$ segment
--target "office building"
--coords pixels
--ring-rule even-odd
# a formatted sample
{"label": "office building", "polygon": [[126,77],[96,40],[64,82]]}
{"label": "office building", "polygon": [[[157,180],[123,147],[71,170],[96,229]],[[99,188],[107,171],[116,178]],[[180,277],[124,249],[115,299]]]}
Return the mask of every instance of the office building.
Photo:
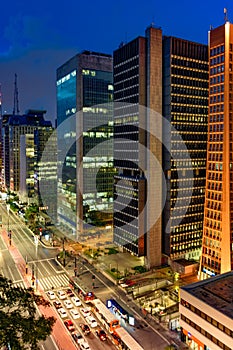
{"label": "office building", "polygon": [[37,128],[34,132],[35,161],[34,174],[34,196],[37,200],[37,202],[40,211],[46,211],[50,218],[50,222],[57,223],[57,135],[56,130],[52,127],[48,127],[46,128]]}
{"label": "office building", "polygon": [[228,22],[217,28],[210,30],[209,35],[209,86],[210,90],[209,103],[208,134],[206,184],[204,215],[203,242],[202,253],[200,265],[200,278],[202,279],[229,271],[233,270],[233,254],[232,250],[233,244],[233,151],[233,87],[232,71],[233,59],[233,25]]}
{"label": "office building", "polygon": [[23,202],[30,203],[30,201],[34,202],[34,197],[35,191],[34,193],[35,165],[35,153],[34,134],[25,134],[20,136],[20,146],[19,150],[20,156],[20,172],[19,195],[19,199]]}
{"label": "office building", "polygon": [[58,148],[58,222],[65,227],[64,232],[70,233],[78,239],[87,231],[94,230],[100,226],[112,225],[113,209],[113,146],[112,142],[113,132],[113,123],[112,106],[113,94],[112,71],[112,59],[111,55],[88,51],[84,51],[73,57],[57,69],[57,126]]}
{"label": "office building", "polygon": [[35,130],[40,129],[44,130],[47,128],[52,128],[51,122],[44,119],[44,115],[47,111],[35,110],[28,110],[25,114],[21,115],[3,115],[2,126],[3,158],[4,183],[4,187],[8,190],[15,192],[19,192],[20,180],[20,143],[21,135],[31,134],[33,135]]}
{"label": "office building", "polygon": [[201,350],[221,350],[219,349],[229,350],[233,350],[233,332],[232,328],[233,320],[233,306],[232,302],[233,288],[233,272],[229,272],[214,277],[185,286],[180,289],[180,303],[179,308],[180,316],[181,336],[183,341],[188,345],[190,349]]}
{"label": "office building", "polygon": [[[117,170],[114,180],[114,242],[128,251],[138,256],[146,256],[145,264],[149,267],[161,264],[161,215],[155,218],[157,212],[162,213],[162,174],[161,170],[162,154],[161,136],[162,132],[162,122],[160,117],[162,113],[162,33],[161,29],[152,26],[147,28],[145,37],[139,37],[128,43],[121,45],[113,54],[114,68],[114,165]],[[160,164],[155,165],[152,160],[154,156]],[[148,154],[145,149],[149,150]]]}
{"label": "office building", "polygon": [[[185,258],[198,260],[200,256],[202,239],[206,157],[208,104],[208,46],[177,38],[163,36],[160,28],[148,27],[145,37],[140,37],[118,48],[114,53],[114,101],[116,105],[114,113],[114,160],[118,173],[115,177],[114,226],[114,241],[125,249],[139,256],[145,256],[147,266],[159,265],[163,261]],[[148,152],[144,152],[140,146],[144,146],[158,161],[157,168],[148,157]],[[155,128],[157,142],[153,142],[153,128]],[[156,216],[155,225],[150,225]],[[125,106],[126,102],[132,105]],[[164,118],[158,118],[158,114]],[[129,204],[125,205],[127,199]]]}
{"label": "office building", "polygon": [[164,36],[163,41],[163,115],[166,120],[163,126],[163,168],[166,181],[166,199],[163,214],[163,253],[171,259],[194,259],[199,261],[201,251],[203,224],[203,214],[205,189],[208,110],[208,46],[178,38]]}

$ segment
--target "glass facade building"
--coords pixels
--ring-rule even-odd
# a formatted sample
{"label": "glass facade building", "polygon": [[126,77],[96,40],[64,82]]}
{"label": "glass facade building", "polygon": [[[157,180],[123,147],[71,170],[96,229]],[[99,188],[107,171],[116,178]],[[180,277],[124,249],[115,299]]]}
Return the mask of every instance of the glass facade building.
{"label": "glass facade building", "polygon": [[58,221],[65,226],[67,231],[78,237],[97,226],[112,225],[113,209],[113,119],[112,106],[113,98],[112,57],[105,54],[85,51],[72,58],[57,70],[57,115],[58,126],[57,130],[58,138]]}

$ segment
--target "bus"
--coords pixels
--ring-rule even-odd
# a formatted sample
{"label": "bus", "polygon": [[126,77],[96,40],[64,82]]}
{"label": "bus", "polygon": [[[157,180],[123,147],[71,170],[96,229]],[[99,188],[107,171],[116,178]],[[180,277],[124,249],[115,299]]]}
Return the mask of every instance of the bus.
{"label": "bus", "polygon": [[110,333],[113,333],[116,328],[120,327],[119,321],[111,312],[106,306],[100,299],[96,299],[91,302],[91,303],[93,307],[95,315],[99,320],[106,328]]}
{"label": "bus", "polygon": [[122,327],[118,327],[120,328],[115,329],[113,335],[114,342],[116,345],[120,345],[121,349],[124,350],[144,350],[144,349],[127,331]]}

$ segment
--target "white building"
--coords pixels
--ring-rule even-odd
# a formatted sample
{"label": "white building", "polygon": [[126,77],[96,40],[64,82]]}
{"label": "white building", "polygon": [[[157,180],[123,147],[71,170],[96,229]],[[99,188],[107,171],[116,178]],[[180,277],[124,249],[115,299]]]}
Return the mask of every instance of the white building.
{"label": "white building", "polygon": [[187,343],[191,349],[200,350],[217,350],[221,349],[228,350],[233,350],[233,271],[185,286],[180,289],[180,304],[179,308],[180,314],[180,325],[182,329],[182,335],[183,341]]}

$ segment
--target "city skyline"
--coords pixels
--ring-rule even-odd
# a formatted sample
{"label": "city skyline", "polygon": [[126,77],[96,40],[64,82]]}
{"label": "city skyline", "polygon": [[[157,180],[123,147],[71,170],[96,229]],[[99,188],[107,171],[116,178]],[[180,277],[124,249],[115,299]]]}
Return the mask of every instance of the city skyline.
{"label": "city skyline", "polygon": [[[9,9],[6,2],[3,6],[4,14],[1,28],[0,79],[3,103],[3,112],[12,113],[13,107],[14,81],[14,74],[18,74],[19,105],[20,113],[24,113],[26,109],[33,108],[47,110],[47,117],[54,122],[56,115],[56,68],[70,57],[86,49],[111,54],[118,47],[121,42],[129,42],[135,37],[142,35],[147,26],[152,23],[162,28],[164,34],[183,38],[192,41],[206,44],[210,26],[216,27],[224,22],[224,7],[228,8],[228,15],[230,22],[233,11],[233,7],[230,1],[221,2],[217,0],[213,2],[208,1],[204,3],[199,1],[189,4],[181,2],[174,4],[172,2],[156,4],[148,0],[142,9],[139,2],[120,2],[110,5],[103,1],[99,3],[89,2],[88,6],[81,3],[77,4],[71,2],[69,8],[61,11],[53,2],[46,4],[41,3],[40,9],[35,9],[33,4],[26,1],[22,4]],[[198,17],[198,26],[195,25]]]}

